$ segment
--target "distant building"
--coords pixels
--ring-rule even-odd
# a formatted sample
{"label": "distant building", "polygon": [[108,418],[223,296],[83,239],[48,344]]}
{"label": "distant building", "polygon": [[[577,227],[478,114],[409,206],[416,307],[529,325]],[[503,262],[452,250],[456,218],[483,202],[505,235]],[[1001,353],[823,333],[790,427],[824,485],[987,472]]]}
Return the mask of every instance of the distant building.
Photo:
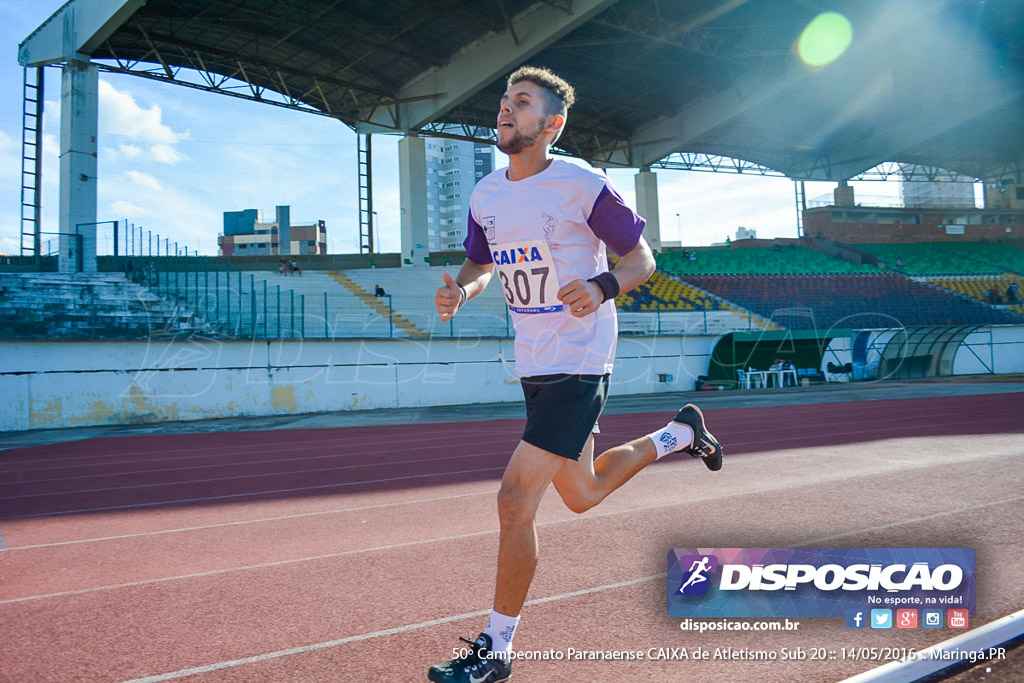
{"label": "distant building", "polygon": [[430,251],[441,251],[461,248],[465,239],[470,197],[475,183],[494,169],[493,149],[491,145],[448,139],[429,139],[426,145],[426,179],[428,247]]}
{"label": "distant building", "polygon": [[756,239],[756,230],[748,228],[741,226],[739,226],[736,231],[735,240],[752,239]]}
{"label": "distant building", "polygon": [[327,253],[327,243],[325,222],[320,220],[313,224],[297,225],[290,223],[290,206],[276,206],[274,222],[263,222],[261,211],[254,209],[223,213],[223,233],[217,237],[221,255],[306,255]]}

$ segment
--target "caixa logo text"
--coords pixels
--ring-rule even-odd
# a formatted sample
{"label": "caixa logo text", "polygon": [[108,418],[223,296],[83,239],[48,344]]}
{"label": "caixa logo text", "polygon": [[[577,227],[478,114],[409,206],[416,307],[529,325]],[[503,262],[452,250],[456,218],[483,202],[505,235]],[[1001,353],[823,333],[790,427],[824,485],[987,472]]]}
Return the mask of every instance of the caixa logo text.
{"label": "caixa logo text", "polygon": [[809,584],[822,591],[872,591],[883,590],[891,592],[919,589],[929,591],[935,590],[948,591],[959,587],[965,574],[960,566],[952,564],[943,564],[932,569],[927,563],[915,563],[909,567],[905,564],[879,565],[857,564],[846,566],[835,564],[816,566],[805,564],[778,564],[749,566],[745,565],[727,564],[720,567],[721,579],[718,588],[723,591],[741,590],[760,591],[795,590],[802,584]]}

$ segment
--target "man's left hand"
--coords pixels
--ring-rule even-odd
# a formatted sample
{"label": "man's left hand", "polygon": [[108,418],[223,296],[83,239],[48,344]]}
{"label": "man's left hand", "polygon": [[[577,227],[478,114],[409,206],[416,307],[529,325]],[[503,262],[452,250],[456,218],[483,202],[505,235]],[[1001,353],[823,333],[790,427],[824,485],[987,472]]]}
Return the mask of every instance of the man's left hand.
{"label": "man's left hand", "polygon": [[594,282],[582,280],[574,280],[559,290],[557,295],[559,300],[568,307],[573,317],[584,317],[597,311],[603,300],[603,290]]}

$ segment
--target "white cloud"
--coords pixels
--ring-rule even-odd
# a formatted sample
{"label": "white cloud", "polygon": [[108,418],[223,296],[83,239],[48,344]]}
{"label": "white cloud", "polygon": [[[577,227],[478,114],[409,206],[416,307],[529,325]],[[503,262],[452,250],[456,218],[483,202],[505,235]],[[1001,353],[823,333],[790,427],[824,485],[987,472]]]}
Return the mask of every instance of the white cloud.
{"label": "white cloud", "polygon": [[162,111],[159,105],[153,105],[148,108],[141,107],[130,92],[118,90],[104,79],[99,81],[99,106],[101,127],[106,134],[121,136],[147,142],[171,144],[190,138],[188,133],[178,133],[162,122]]}
{"label": "white cloud", "polygon": [[143,157],[144,151],[140,146],[129,144],[121,144],[114,148],[104,148],[102,151],[102,158],[106,161],[137,160]]}
{"label": "white cloud", "polygon": [[[189,132],[177,132],[164,122],[163,111],[159,105],[153,104],[148,107],[141,106],[131,92],[119,90],[107,81],[99,80],[99,101],[101,136],[123,138],[142,143],[153,143],[148,147],[149,158],[159,163],[175,165],[185,158],[173,145],[190,138]],[[137,144],[120,141],[113,159],[139,160],[143,157],[142,148]]]}
{"label": "white cloud", "polygon": [[129,219],[134,219],[145,216],[152,216],[154,212],[126,201],[121,200],[110,203],[110,210],[113,215],[122,216]]}
{"label": "white cloud", "polygon": [[0,236],[0,254],[11,255],[20,255],[20,246],[14,238],[4,236]]}
{"label": "white cloud", "polygon": [[159,144],[151,146],[150,151],[152,159],[158,162],[168,164],[176,164],[185,158],[176,149],[166,144]]}
{"label": "white cloud", "polygon": [[163,191],[163,187],[159,181],[153,176],[147,173],[131,170],[125,171],[125,174],[135,185],[145,188],[158,191]]}

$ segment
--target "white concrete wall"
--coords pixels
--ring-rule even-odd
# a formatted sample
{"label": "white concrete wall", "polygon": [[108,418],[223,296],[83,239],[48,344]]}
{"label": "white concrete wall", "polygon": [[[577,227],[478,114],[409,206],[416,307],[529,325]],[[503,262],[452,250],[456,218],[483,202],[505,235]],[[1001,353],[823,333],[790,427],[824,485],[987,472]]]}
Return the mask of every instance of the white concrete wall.
{"label": "white concrete wall", "polygon": [[[474,403],[521,401],[520,385],[508,382],[514,375],[498,356],[514,361],[513,341],[488,339],[292,341],[226,342],[199,338],[174,342],[0,342],[0,431],[188,420],[241,416],[258,416]],[[716,336],[686,337],[629,337],[620,339],[612,394],[629,394],[691,390],[696,376],[706,373]],[[673,375],[672,383],[659,383],[658,374]]]}

